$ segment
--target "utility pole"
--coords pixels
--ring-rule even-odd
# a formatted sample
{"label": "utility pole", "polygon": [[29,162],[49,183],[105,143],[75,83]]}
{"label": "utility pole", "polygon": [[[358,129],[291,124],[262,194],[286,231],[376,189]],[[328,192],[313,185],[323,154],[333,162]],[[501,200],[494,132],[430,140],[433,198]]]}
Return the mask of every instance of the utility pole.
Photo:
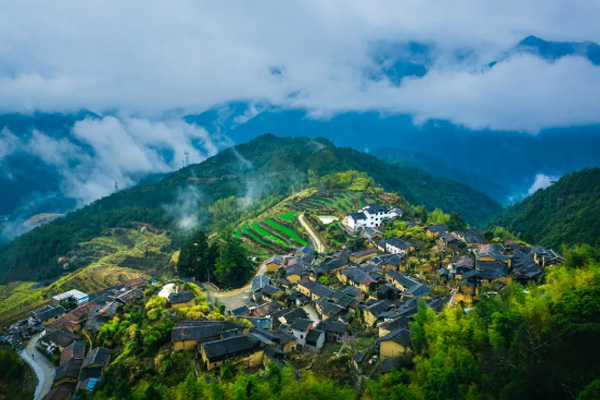
{"label": "utility pole", "polygon": [[119,188],[118,190],[118,184],[116,180],[115,183],[115,192],[118,192]]}
{"label": "utility pole", "polygon": [[190,165],[189,160],[189,153],[187,149],[184,151],[185,159],[185,163],[186,167]]}

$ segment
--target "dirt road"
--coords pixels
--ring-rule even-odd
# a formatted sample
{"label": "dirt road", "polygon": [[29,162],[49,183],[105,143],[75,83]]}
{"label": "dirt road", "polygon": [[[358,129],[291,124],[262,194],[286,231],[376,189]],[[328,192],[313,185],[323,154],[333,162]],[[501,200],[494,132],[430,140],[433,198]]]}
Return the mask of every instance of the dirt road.
{"label": "dirt road", "polygon": [[[206,284],[204,285],[205,289],[205,294],[208,300],[224,304],[229,310],[236,307],[246,304],[248,304],[248,300],[251,295],[251,279],[245,286],[231,291],[219,291],[213,286]],[[261,263],[256,272],[254,277],[264,274],[266,271],[266,263]]]}
{"label": "dirt road", "polygon": [[[32,368],[36,373],[38,380],[38,384],[35,391],[34,400],[42,399],[51,389],[55,373],[55,368],[48,359],[37,350],[36,345],[42,333],[35,335],[28,341],[25,349],[21,350],[20,355]],[[32,353],[34,356],[32,359]]]}
{"label": "dirt road", "polygon": [[304,218],[304,214],[299,214],[298,218],[301,224],[304,228],[310,237],[311,241],[315,247],[315,250],[319,253],[324,253],[325,251],[325,247],[317,235],[312,228]]}

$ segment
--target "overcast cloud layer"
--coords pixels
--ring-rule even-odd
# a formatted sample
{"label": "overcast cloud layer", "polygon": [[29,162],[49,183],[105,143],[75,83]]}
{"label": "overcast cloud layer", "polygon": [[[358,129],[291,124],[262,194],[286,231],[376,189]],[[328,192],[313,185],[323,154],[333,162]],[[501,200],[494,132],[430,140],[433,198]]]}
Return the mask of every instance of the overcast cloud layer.
{"label": "overcast cloud layer", "polygon": [[[323,118],[339,112],[369,110],[412,113],[417,121],[440,117],[469,127],[536,132],[543,128],[600,122],[600,69],[581,57],[564,57],[552,63],[533,55],[514,54],[490,69],[482,67],[497,59],[528,34],[555,41],[600,41],[600,2],[580,1],[417,1],[361,1],[207,2],[103,1],[93,2],[63,1],[3,2],[0,23],[0,112],[73,111],[85,108],[101,114],[112,112],[127,117],[177,115],[200,112],[216,103],[245,99],[310,110],[312,116]],[[371,80],[363,71],[377,67],[370,55],[374,43],[383,42],[420,42],[431,47],[429,71],[422,78],[404,78],[399,87],[387,79]],[[100,147],[109,146],[110,138],[94,138],[80,134]],[[139,168],[143,168],[143,155],[138,153]],[[96,124],[117,123],[107,119]]]}

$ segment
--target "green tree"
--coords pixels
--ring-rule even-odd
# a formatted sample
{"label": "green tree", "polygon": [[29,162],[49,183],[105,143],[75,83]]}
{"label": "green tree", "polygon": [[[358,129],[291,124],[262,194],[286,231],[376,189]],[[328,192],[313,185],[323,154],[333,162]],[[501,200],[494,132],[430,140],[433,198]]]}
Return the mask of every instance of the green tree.
{"label": "green tree", "polygon": [[459,213],[451,213],[450,218],[448,221],[447,225],[450,231],[453,231],[465,229],[467,225],[462,219]]}
{"label": "green tree", "polygon": [[217,253],[217,249],[213,246],[209,246],[205,232],[198,231],[181,249],[177,266],[178,272],[185,276],[192,276],[201,281],[206,280],[208,273],[213,271]]}
{"label": "green tree", "polygon": [[253,270],[253,264],[249,259],[247,249],[242,245],[242,241],[229,234],[224,237],[225,244],[220,250],[220,255],[216,262],[214,275],[217,282],[223,285],[230,285],[236,287],[242,286],[249,278]]}
{"label": "green tree", "polygon": [[329,285],[330,282],[328,277],[326,276],[322,276],[318,278],[317,282],[324,285]]}

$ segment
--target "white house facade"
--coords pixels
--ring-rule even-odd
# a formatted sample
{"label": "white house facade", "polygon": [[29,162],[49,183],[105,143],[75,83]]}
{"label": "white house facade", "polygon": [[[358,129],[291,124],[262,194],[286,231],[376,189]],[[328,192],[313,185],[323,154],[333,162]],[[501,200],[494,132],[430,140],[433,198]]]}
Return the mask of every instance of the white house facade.
{"label": "white house facade", "polygon": [[402,216],[402,210],[398,208],[389,209],[379,204],[369,204],[361,209],[359,212],[348,215],[347,220],[347,225],[349,229],[355,231],[367,227],[377,228],[384,220],[400,216]]}

